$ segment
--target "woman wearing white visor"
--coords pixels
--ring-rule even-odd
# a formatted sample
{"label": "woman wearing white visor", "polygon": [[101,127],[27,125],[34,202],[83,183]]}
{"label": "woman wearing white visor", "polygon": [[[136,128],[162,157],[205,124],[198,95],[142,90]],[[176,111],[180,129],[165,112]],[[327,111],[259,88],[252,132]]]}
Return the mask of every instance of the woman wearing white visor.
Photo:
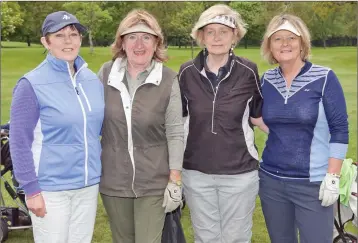
{"label": "woman wearing white visor", "polygon": [[251,241],[252,216],[259,185],[258,170],[258,154],[254,144],[254,134],[250,118],[260,118],[262,101],[259,88],[259,78],[256,64],[246,59],[236,56],[233,52],[235,45],[242,39],[246,32],[245,25],[240,15],[226,5],[215,5],[202,13],[192,31],[192,35],[203,49],[196,58],[182,65],[179,74],[179,83],[181,88],[184,116],[188,116],[188,124],[189,130],[183,165],[183,182],[186,201],[189,207],[196,243],[232,243],[236,242],[247,243]]}
{"label": "woman wearing white visor", "polygon": [[342,88],[335,73],[329,68],[313,64],[308,61],[310,50],[310,37],[308,29],[301,19],[295,16],[286,14],[274,17],[268,25],[261,48],[263,57],[271,64],[279,64],[277,68],[268,70],[262,77],[261,84],[264,101],[262,113],[262,119],[270,130],[260,165],[260,188],[259,193],[270,238],[272,243],[297,242],[297,226],[301,243],[325,243],[332,242],[333,213],[333,205],[339,196],[339,187],[340,173],[342,162],[345,157],[348,145],[348,126],[346,104]]}
{"label": "woman wearing white visor", "polygon": [[132,10],[119,24],[114,44],[112,45],[113,59],[102,66],[99,76],[104,84],[105,102],[105,112],[102,133],[102,163],[103,167],[100,188],[103,203],[109,217],[113,241],[117,243],[160,243],[166,213],[175,210],[181,203],[181,173],[183,153],[183,129],[180,91],[176,73],[163,65],[167,58],[161,29],[156,19],[150,14],[143,10]]}

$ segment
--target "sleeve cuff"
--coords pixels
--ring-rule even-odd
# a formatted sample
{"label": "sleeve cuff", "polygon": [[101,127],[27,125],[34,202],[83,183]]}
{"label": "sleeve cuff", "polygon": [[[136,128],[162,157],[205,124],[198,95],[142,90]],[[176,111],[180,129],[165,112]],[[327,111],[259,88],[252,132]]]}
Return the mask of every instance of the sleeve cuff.
{"label": "sleeve cuff", "polygon": [[30,196],[38,193],[42,191],[41,190],[37,180],[36,181],[26,184],[28,185],[23,186],[23,190],[25,191],[25,195]]}
{"label": "sleeve cuff", "polygon": [[180,167],[176,166],[169,166],[170,168],[168,169],[173,170],[182,171],[182,167],[178,166]]}
{"label": "sleeve cuff", "polygon": [[338,159],[343,160],[346,158],[346,154],[348,149],[348,144],[334,143],[330,143],[329,146],[329,157]]}

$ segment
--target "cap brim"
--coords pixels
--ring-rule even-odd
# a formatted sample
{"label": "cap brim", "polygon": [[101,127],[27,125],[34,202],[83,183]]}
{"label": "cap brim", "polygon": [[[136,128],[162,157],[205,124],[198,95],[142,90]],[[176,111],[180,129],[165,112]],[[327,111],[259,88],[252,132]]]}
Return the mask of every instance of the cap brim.
{"label": "cap brim", "polygon": [[51,28],[45,33],[42,34],[46,35],[48,33],[54,33],[69,25],[74,25],[79,32],[82,33],[86,32],[87,31],[86,27],[85,27],[82,25],[78,23],[71,23],[65,22],[67,23],[62,23],[54,26]]}
{"label": "cap brim", "polygon": [[135,25],[127,29],[127,30],[122,33],[121,32],[121,36],[132,33],[140,32],[144,33],[148,33],[154,35],[154,36],[158,36],[158,34],[154,32],[151,28],[144,24],[139,24]]}
{"label": "cap brim", "polygon": [[268,37],[270,37],[275,33],[278,31],[282,30],[286,30],[289,31],[298,36],[302,36],[301,35],[298,31],[293,25],[288,22],[285,22],[285,23],[281,25],[269,34]]}
{"label": "cap brim", "polygon": [[200,29],[210,24],[219,24],[229,27],[233,29],[234,29],[237,27],[233,24],[224,23],[217,21],[212,21],[214,22],[204,23],[202,24],[197,26],[197,29]]}

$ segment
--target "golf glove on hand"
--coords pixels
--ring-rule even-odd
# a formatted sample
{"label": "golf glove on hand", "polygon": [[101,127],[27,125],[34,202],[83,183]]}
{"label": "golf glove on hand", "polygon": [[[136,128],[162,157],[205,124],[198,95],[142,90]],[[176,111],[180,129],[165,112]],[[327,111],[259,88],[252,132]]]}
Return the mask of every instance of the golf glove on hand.
{"label": "golf glove on hand", "polygon": [[166,208],[165,209],[165,213],[171,212],[178,208],[182,203],[182,190],[181,186],[180,186],[175,183],[170,181],[167,186],[165,190],[164,197],[164,199],[162,207]]}
{"label": "golf glove on hand", "polygon": [[340,180],[338,175],[329,173],[326,173],[326,175],[324,179],[321,184],[319,194],[319,200],[323,200],[322,201],[321,205],[326,207],[331,205],[335,203],[337,200],[339,196],[339,182]]}

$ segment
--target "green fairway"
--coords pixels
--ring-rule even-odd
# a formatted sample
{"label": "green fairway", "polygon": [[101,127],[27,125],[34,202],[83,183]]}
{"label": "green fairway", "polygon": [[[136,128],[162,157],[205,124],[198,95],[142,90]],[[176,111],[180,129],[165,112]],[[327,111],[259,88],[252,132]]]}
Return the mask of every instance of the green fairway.
{"label": "green fairway", "polygon": [[[350,136],[350,142],[347,157],[357,160],[357,84],[357,51],[355,47],[336,47],[327,49],[319,48],[313,49],[311,61],[317,64],[330,67],[337,75],[342,85],[344,90],[348,108]],[[45,58],[44,49],[38,45],[28,48],[22,43],[2,43],[6,48],[1,49],[1,124],[6,123],[9,119],[9,115],[12,93],[14,86],[19,78],[24,74],[34,68]],[[111,236],[106,214],[100,199],[98,208],[97,217],[93,242],[99,242],[104,243],[111,242]],[[96,47],[93,55],[89,55],[89,48],[82,48],[81,54],[87,62],[90,68],[96,73],[103,63],[111,59],[111,55],[110,48]],[[268,236],[259,200],[258,198],[254,215],[254,221],[252,243],[263,243],[270,242]],[[181,64],[191,59],[191,49],[180,48],[169,48],[169,60],[166,65],[176,71],[178,71]],[[235,50],[236,55],[245,57],[258,64],[260,74],[272,67],[263,61],[260,56],[260,52],[258,48],[246,49],[240,48]],[[33,242],[31,230],[23,231],[15,231],[10,233],[8,243]],[[187,243],[194,243],[193,232],[190,222],[189,210],[186,208],[182,217],[182,221],[186,235]],[[263,133],[256,131],[256,143],[261,154],[265,141],[266,137]],[[194,49],[195,56],[200,49]],[[10,201],[8,197],[5,196],[5,200]],[[3,184],[1,188],[3,191]]]}

